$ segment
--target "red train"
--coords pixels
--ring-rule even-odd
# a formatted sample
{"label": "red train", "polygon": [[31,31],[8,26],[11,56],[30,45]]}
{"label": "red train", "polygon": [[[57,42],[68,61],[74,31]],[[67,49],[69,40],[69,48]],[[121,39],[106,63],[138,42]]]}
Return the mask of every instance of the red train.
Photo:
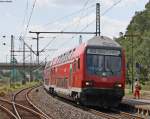
{"label": "red train", "polygon": [[48,62],[45,68],[44,73],[44,87],[52,94],[56,94],[63,97],[73,100],[84,105],[92,106],[109,107],[117,107],[121,100],[124,95],[125,81],[125,55],[124,51],[120,46],[119,44],[107,37],[101,36],[102,37],[96,36],[91,39],[75,48],[53,59],[52,61]]}

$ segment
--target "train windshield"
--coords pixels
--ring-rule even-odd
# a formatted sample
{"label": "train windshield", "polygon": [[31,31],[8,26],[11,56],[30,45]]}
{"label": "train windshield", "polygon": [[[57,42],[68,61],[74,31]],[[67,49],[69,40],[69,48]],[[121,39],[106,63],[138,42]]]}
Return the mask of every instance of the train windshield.
{"label": "train windshield", "polygon": [[87,53],[87,67],[88,73],[96,75],[105,76],[120,76],[121,72],[121,52],[118,50],[107,50],[101,49],[103,50],[99,49],[95,50],[91,49],[89,50],[88,48]]}

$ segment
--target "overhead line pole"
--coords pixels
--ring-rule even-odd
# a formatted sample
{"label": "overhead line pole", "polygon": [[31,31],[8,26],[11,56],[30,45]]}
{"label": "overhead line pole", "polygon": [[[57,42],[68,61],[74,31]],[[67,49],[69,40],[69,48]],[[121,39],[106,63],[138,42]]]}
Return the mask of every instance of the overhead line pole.
{"label": "overhead line pole", "polygon": [[44,32],[37,32],[29,31],[29,33],[42,34],[96,34],[96,32],[48,32],[50,31]]}
{"label": "overhead line pole", "polygon": [[35,51],[33,51],[31,47],[26,43],[22,37],[18,38],[23,41],[23,42],[27,47],[29,49],[36,55]]}
{"label": "overhead line pole", "polygon": [[39,66],[39,33],[37,33],[37,62]]}
{"label": "overhead line pole", "polygon": [[29,31],[29,33],[33,33],[37,35],[37,37],[35,38],[37,41],[37,61],[39,65],[39,35],[42,34],[95,34],[96,36],[100,36],[100,31],[101,33],[100,28],[100,3],[97,3],[96,6],[96,32],[62,32],[64,31],[60,32],[51,32],[51,31],[37,32]]}
{"label": "overhead line pole", "polygon": [[134,84],[134,46],[133,45],[134,41],[133,43],[134,37],[138,37],[140,35],[135,34],[131,33],[133,34],[125,35],[123,36],[127,37],[131,37],[132,42],[131,40],[132,44],[131,42],[132,45],[131,47],[132,47],[131,51],[132,57],[132,64],[131,65],[132,69],[130,70],[132,70],[132,74],[131,85],[132,92],[133,94],[134,87],[133,82]]}
{"label": "overhead line pole", "polygon": [[[32,51],[30,49],[30,78],[29,82],[33,81],[32,80],[33,75],[32,77],[32,71],[31,67],[32,63]],[[32,44],[31,47],[32,49]]]}
{"label": "overhead line pole", "polygon": [[26,81],[25,77],[26,79],[25,72],[25,43],[23,41],[23,73],[24,71],[23,75],[24,81],[22,82],[26,82]]}
{"label": "overhead line pole", "polygon": [[5,1],[0,1],[2,3],[7,3],[5,2],[9,3],[13,1],[10,0],[3,0]]}
{"label": "overhead line pole", "polygon": [[96,3],[96,36],[100,36],[101,31],[100,30],[100,3]]}
{"label": "overhead line pole", "polygon": [[11,35],[11,52],[10,62],[12,66],[11,69],[11,70],[10,74],[11,72],[10,77],[10,83],[9,81],[10,85],[10,88],[12,86],[12,82],[14,79],[14,73],[13,75],[14,71],[13,72],[14,68],[14,52],[12,52],[13,49],[14,51],[14,44],[13,35]]}
{"label": "overhead line pole", "polygon": [[[11,52],[19,52],[17,53],[22,52],[32,52],[31,49],[29,50],[22,51],[20,50],[14,50]],[[42,50],[40,51],[38,52],[45,52]],[[35,50],[34,52],[36,52]]]}
{"label": "overhead line pole", "polygon": [[42,34],[96,34],[96,32],[35,32],[29,31],[29,33],[33,33],[36,34],[37,37],[33,39],[36,39],[37,41],[37,53],[36,54],[37,58],[37,62],[39,65],[39,37],[40,39],[39,35]]}

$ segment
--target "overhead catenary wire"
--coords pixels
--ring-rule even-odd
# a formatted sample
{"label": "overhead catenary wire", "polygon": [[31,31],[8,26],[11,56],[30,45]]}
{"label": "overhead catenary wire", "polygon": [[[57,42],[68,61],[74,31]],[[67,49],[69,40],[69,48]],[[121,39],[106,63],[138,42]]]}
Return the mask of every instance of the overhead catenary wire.
{"label": "overhead catenary wire", "polygon": [[[120,3],[123,1],[121,0],[120,0],[115,3],[110,7],[104,11],[101,15],[105,15],[107,13]],[[96,19],[93,20],[93,21],[88,24],[82,29],[80,30],[83,31],[87,28],[92,24],[93,24],[93,23]],[[66,42],[70,41],[72,41],[70,39],[66,41],[65,42],[65,43],[61,44],[59,47],[59,49],[61,45],[61,49],[62,48]],[[71,38],[73,39],[76,35],[75,35]],[[58,20],[60,20],[64,18],[66,17],[64,17],[60,19]],[[46,25],[48,25],[47,23]],[[51,23],[52,23],[52,22],[51,21]],[[50,23],[49,22],[49,24],[50,24]]]}
{"label": "overhead catenary wire", "polygon": [[[76,24],[76,28],[77,30],[79,26],[81,21],[82,17],[86,17],[84,16],[86,15],[82,16],[82,12],[80,17],[79,18],[77,26]],[[90,0],[86,0],[86,2],[84,4],[82,9],[85,10],[85,8],[88,4]]]}
{"label": "overhead catenary wire", "polygon": [[[24,15],[22,23],[23,29],[25,24],[25,23],[28,11],[29,5],[29,0],[26,0],[26,6],[24,11]],[[22,36],[22,32],[23,32],[22,30],[19,36]]]}
{"label": "overhead catenary wire", "polygon": [[44,51],[56,38],[57,37],[53,37],[53,39],[40,51]]}
{"label": "overhead catenary wire", "polygon": [[[87,4],[88,4],[89,0],[86,1],[86,2],[81,10],[84,10],[85,7],[86,7]],[[62,31],[67,28],[70,24],[66,27]],[[64,43],[60,45],[59,49]],[[55,36],[55,39],[56,39],[56,37],[59,35]],[[75,37],[68,38],[70,39]],[[49,45],[47,45],[47,48]],[[92,12],[93,12],[93,9]],[[46,47],[44,48],[45,49]],[[48,57],[49,55],[47,56]],[[95,4],[94,5],[95,6]],[[93,5],[92,5],[93,6]],[[89,8],[89,7],[88,7]],[[84,17],[85,17],[85,16]],[[81,20],[81,19],[80,19]],[[65,43],[66,43],[66,42]]]}
{"label": "overhead catenary wire", "polygon": [[[106,14],[107,13],[117,5],[123,0],[120,0],[115,3],[110,7],[104,11],[101,15],[102,16]],[[96,19],[93,20],[93,21],[88,24],[82,29],[81,30],[80,32],[84,31],[86,29],[91,25],[93,24]],[[66,41],[59,46],[59,49],[61,45],[61,49],[63,45],[64,46],[68,41],[72,41],[70,40],[68,40]],[[75,35],[71,38],[73,39],[76,35]]]}
{"label": "overhead catenary wire", "polygon": [[[123,1],[121,0],[120,0],[115,3],[110,7],[105,10],[101,15],[102,16],[103,16],[116,6]],[[83,31],[91,25],[92,25],[92,24],[96,19],[93,20],[93,21],[89,23],[86,27],[81,30],[82,31]]]}
{"label": "overhead catenary wire", "polygon": [[[86,6],[90,0],[87,0],[84,5],[82,10],[81,8],[80,11],[74,12],[73,14],[70,14],[73,15],[74,13],[77,13],[83,11]],[[48,45],[47,45],[41,50],[46,49],[46,47],[48,47],[51,43],[52,42],[48,43]],[[94,5],[88,6],[88,8],[93,8],[91,7],[95,6],[95,3]],[[67,27],[71,25],[70,23],[68,26],[63,29],[63,30],[67,28]],[[59,35],[55,36],[56,37]],[[66,16],[65,17],[66,19]]]}
{"label": "overhead catenary wire", "polygon": [[[24,39],[26,38],[27,31],[29,27],[33,13],[36,3],[37,0],[34,0],[30,14],[28,21],[26,26],[25,31],[22,37],[22,32],[20,33],[19,40],[23,42],[23,44],[25,44],[29,50],[30,49],[36,56],[36,54],[32,49],[25,41]],[[29,2],[28,0],[27,1],[25,11],[25,12],[22,24],[23,24],[24,27],[26,17],[28,12]],[[25,57],[25,59],[26,59],[26,58]]]}
{"label": "overhead catenary wire", "polygon": [[[59,36],[57,35],[53,37],[53,40],[48,43],[42,50],[44,50],[55,40],[57,40],[55,39]],[[69,27],[72,23],[68,25],[61,30],[62,31],[63,31]],[[71,37],[72,38],[67,38],[69,39],[73,38]],[[85,3],[84,6],[85,8]],[[89,1],[90,0],[88,0],[88,1]],[[86,4],[87,4],[87,3],[86,2]],[[92,11],[93,13],[93,10]],[[85,17],[85,16],[84,15],[84,17]],[[77,20],[77,22],[78,22],[78,21]]]}
{"label": "overhead catenary wire", "polygon": [[34,1],[30,14],[27,25],[25,30],[24,39],[27,33],[27,31],[29,27],[31,20],[34,10],[37,0],[34,0]]}
{"label": "overhead catenary wire", "polygon": [[[54,20],[54,21],[49,22],[43,25],[44,27],[57,22],[72,16],[76,14],[78,14],[84,10],[86,8],[83,8],[81,9],[76,11],[64,16]],[[87,8],[91,8],[95,6],[95,4],[93,4],[87,7]]]}
{"label": "overhead catenary wire", "polygon": [[[112,8],[119,4],[122,0],[120,0],[115,3],[109,8],[105,10],[102,14],[103,15],[104,15],[109,12]],[[83,31],[91,25],[92,25],[95,20],[95,18],[93,21],[88,24],[82,29],[80,30]],[[64,43],[59,46],[60,49],[60,46],[64,46],[63,45],[67,43],[65,42],[68,42],[70,39],[64,42]],[[75,35],[71,38],[73,39],[76,35]],[[85,3],[87,4],[89,0]],[[83,7],[83,9],[84,9],[84,8]]]}
{"label": "overhead catenary wire", "polygon": [[[26,0],[26,6],[25,7],[23,19],[21,24],[23,28],[21,32],[20,31],[19,39],[21,37],[24,29],[25,23],[27,16],[29,4],[29,0]],[[23,45],[23,42],[21,42],[21,46],[19,46],[19,50]]]}
{"label": "overhead catenary wire", "polygon": [[124,0],[120,0],[115,3],[110,7],[104,11],[101,15],[105,15],[107,13],[116,6]]}
{"label": "overhead catenary wire", "polygon": [[[80,9],[80,13],[83,9],[84,11],[84,9],[90,0],[87,0],[82,9]],[[95,6],[95,4],[93,5],[91,5],[91,7]],[[75,13],[77,13],[75,12],[72,14],[70,15],[73,15]],[[65,30],[68,26],[64,28]],[[49,57],[49,55],[45,56],[48,57]],[[63,16],[62,20],[64,18]],[[90,8],[89,6],[88,8]],[[59,20],[61,20],[60,18]],[[46,25],[48,25],[47,23]],[[48,44],[47,46],[49,46]],[[93,13],[93,10],[92,11]],[[85,16],[84,15],[84,17],[85,17]],[[81,18],[80,19],[81,21]],[[56,37],[56,36],[55,35],[55,37]],[[73,38],[73,37],[72,36],[72,38]],[[38,69],[39,69],[39,68],[38,67]],[[36,70],[36,69],[35,68],[35,70]]]}
{"label": "overhead catenary wire", "polygon": [[31,20],[34,10],[37,0],[34,0],[30,14],[28,21],[26,26],[25,31],[22,38],[20,35],[19,40],[23,41],[23,42],[27,47],[28,48],[35,54],[36,54],[32,49],[25,41],[24,39],[26,38],[26,35],[30,24]]}

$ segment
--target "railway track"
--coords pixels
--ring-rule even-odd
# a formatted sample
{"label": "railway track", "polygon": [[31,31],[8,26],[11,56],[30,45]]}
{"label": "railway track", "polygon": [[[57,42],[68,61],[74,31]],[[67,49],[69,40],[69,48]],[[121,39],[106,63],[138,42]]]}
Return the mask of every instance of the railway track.
{"label": "railway track", "polygon": [[98,110],[85,107],[84,108],[79,106],[79,108],[83,108],[82,109],[91,113],[102,117],[106,119],[145,119],[137,115],[132,114],[118,110],[113,111],[115,110],[105,111],[107,112]]}
{"label": "railway track", "polygon": [[[12,110],[9,110],[11,109],[7,107],[8,105],[5,105],[1,104],[0,106],[0,110],[1,110],[5,113],[7,113],[5,114],[9,117],[7,118],[13,119],[18,119],[18,117],[14,114],[13,114]],[[11,106],[12,108],[12,105],[9,105],[9,107]],[[6,118],[8,117],[4,117]]]}
{"label": "railway track", "polygon": [[105,111],[107,112],[96,109],[90,108],[83,106],[75,104],[73,101],[68,100],[61,97],[57,96],[54,97],[55,96],[51,96],[53,97],[59,100],[64,102],[65,103],[72,105],[78,108],[88,112],[95,115],[99,116],[105,119],[145,119],[141,117],[140,117],[137,115],[132,114],[125,112],[115,109],[109,110],[111,111]]}
{"label": "railway track", "polygon": [[[23,119],[21,118],[26,119],[30,119],[28,118],[33,119],[40,119],[38,118],[43,119],[52,119],[49,117],[37,107],[33,104],[31,100],[30,100],[28,95],[29,93],[32,89],[33,88],[26,88],[28,89],[24,89],[16,93],[13,97],[13,107],[18,118],[19,119]],[[21,107],[25,109],[26,110],[20,110],[16,104],[17,104]]]}
{"label": "railway track", "polygon": [[11,116],[11,119],[51,119],[53,118],[49,117],[37,107],[33,104],[28,95],[32,89],[33,88],[28,88],[24,89],[16,93],[13,97],[12,101],[1,98],[0,99],[0,109],[7,113],[10,119]]}
{"label": "railway track", "polygon": [[88,111],[92,113],[103,117],[107,119],[145,119],[136,115],[125,112],[119,111],[121,110],[116,110],[113,112],[109,113],[103,112],[93,109],[89,109]]}

